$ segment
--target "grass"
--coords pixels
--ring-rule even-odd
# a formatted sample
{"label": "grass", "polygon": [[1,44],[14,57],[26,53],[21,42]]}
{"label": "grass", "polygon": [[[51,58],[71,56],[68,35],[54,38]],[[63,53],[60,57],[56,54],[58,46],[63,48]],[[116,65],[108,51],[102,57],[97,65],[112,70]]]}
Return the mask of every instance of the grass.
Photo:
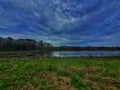
{"label": "grass", "polygon": [[115,57],[108,58],[110,57],[70,57],[58,58],[52,57],[50,58],[41,58],[37,59],[23,58],[14,58],[4,59],[0,59],[0,90],[119,90],[120,88],[120,57],[114,58]]}

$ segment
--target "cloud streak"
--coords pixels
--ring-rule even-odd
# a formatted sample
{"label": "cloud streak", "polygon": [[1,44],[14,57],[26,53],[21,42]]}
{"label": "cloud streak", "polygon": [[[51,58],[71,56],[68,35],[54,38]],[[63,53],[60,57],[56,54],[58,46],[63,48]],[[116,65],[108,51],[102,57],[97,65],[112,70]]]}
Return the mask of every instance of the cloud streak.
{"label": "cloud streak", "polygon": [[11,36],[15,38],[32,38],[38,40],[44,40],[44,41],[53,43],[55,45],[75,45],[90,46],[94,45],[99,46],[120,46],[119,38],[120,32],[120,1],[118,0],[91,0],[93,1],[87,0],[43,0],[14,0],[0,0],[0,35],[3,36]]}

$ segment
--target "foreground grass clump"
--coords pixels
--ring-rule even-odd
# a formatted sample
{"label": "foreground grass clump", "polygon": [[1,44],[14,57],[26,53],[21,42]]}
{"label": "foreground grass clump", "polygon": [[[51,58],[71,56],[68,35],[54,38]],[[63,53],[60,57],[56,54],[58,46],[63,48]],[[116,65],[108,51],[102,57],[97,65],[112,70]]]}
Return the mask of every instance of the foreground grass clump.
{"label": "foreground grass clump", "polygon": [[80,57],[72,57],[68,58],[47,58],[31,59],[27,58],[19,59],[8,59],[0,60],[0,90],[116,90],[120,89],[120,58],[109,58],[105,57],[101,58],[97,58],[93,57],[93,58],[88,57],[84,58]]}

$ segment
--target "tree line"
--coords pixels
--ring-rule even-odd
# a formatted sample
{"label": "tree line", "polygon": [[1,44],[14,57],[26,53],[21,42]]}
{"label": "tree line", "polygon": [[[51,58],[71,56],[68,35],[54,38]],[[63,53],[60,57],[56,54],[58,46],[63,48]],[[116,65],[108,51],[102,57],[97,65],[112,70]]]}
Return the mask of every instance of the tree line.
{"label": "tree line", "polygon": [[6,38],[0,37],[0,51],[22,51],[26,50],[24,51],[29,50],[29,51],[31,50],[46,51],[74,51],[89,50],[120,50],[120,47],[104,47],[88,46],[83,47],[81,46],[58,46],[56,47],[54,46],[50,43],[43,42],[41,39],[41,41],[37,41],[33,39],[20,39],[22,38],[16,39],[11,38],[13,37],[8,37]]}
{"label": "tree line", "polygon": [[20,39],[22,38],[16,39],[11,38],[13,37],[8,37],[6,38],[0,37],[0,51],[15,51],[22,50],[20,51],[29,50],[50,50],[52,46],[52,44],[43,42],[44,41],[37,41],[33,39]]}
{"label": "tree line", "polygon": [[120,50],[120,47],[107,47],[103,46],[99,47],[95,46],[83,46],[85,47],[79,46],[57,46],[59,47],[54,47],[54,50],[61,51],[61,50],[66,51],[76,51],[89,50],[106,50],[110,51],[115,50]]}

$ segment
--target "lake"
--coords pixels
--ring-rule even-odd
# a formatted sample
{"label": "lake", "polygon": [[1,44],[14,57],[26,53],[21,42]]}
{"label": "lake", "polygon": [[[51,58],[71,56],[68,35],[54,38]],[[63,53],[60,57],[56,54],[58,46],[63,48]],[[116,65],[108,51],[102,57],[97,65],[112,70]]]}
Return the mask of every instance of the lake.
{"label": "lake", "polygon": [[59,57],[67,57],[80,56],[120,56],[120,51],[55,51],[57,52],[53,52],[52,55],[52,56]]}
{"label": "lake", "polygon": [[61,51],[47,52],[25,52],[27,53],[23,52],[13,52],[9,53],[9,52],[4,53],[0,53],[0,57],[2,58],[3,57],[73,57],[86,56],[86,57],[89,56],[120,56],[120,51],[92,51],[88,50],[90,51]]}

